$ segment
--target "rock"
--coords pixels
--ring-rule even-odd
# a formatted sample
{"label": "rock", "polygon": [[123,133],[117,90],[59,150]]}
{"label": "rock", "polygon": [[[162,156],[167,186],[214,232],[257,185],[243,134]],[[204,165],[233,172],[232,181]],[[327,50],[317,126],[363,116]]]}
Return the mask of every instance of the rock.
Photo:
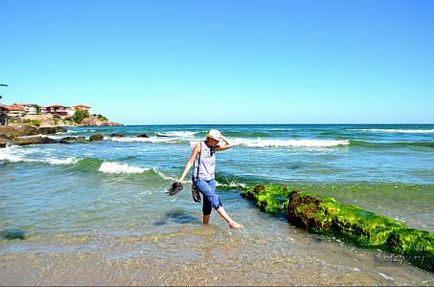
{"label": "rock", "polygon": [[103,135],[101,134],[93,134],[95,135],[91,135],[89,139],[89,141],[98,141],[103,140]]}
{"label": "rock", "polygon": [[74,143],[81,143],[86,141],[86,139],[87,138],[79,136],[81,137],[65,137],[60,140],[59,143],[67,143],[65,144]]}
{"label": "rock", "polygon": [[139,137],[144,138],[148,138],[150,137],[146,134],[140,134],[136,136]]}
{"label": "rock", "polygon": [[11,141],[8,137],[0,135],[0,147],[6,147],[7,144],[11,142]]}
{"label": "rock", "polygon": [[124,136],[126,135],[117,133],[113,133],[112,132],[111,137],[126,137]]}
{"label": "rock", "polygon": [[15,139],[12,143],[18,145],[22,145],[39,144],[43,144],[58,143],[58,141],[51,139],[47,137],[37,136],[31,136],[29,137],[23,137]]}
{"label": "rock", "polygon": [[66,132],[67,130],[65,128],[58,126],[54,126],[56,127],[40,127],[39,130],[39,134],[45,134],[43,135],[49,134],[53,134],[62,132]]}
{"label": "rock", "polygon": [[20,126],[0,126],[0,136],[3,136],[12,139],[22,136],[27,136],[40,134],[38,128],[28,125],[22,125]]}
{"label": "rock", "polygon": [[7,239],[7,240],[20,239],[22,240],[25,239],[25,232],[19,229],[11,228],[9,229],[5,229],[0,231],[0,238]]}
{"label": "rock", "polygon": [[263,211],[276,215],[287,215],[289,223],[315,233],[340,237],[352,242],[359,246],[369,248],[376,248],[402,255],[410,262],[422,268],[433,271],[434,265],[434,234],[425,231],[410,229],[405,225],[390,218],[379,215],[356,206],[340,203],[333,198],[316,195],[311,193],[295,191],[290,192],[288,186],[278,185],[257,185],[248,187],[241,191],[241,196],[255,201],[257,206]]}

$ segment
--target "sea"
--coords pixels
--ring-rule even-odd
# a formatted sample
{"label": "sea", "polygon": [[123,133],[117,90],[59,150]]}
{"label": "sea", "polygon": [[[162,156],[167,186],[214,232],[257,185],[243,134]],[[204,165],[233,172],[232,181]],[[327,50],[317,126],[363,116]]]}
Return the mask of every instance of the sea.
{"label": "sea", "polygon": [[[252,285],[434,285],[434,274],[411,265],[403,259],[392,260],[393,256],[376,249],[364,249],[342,239],[314,234],[290,225],[285,218],[273,217],[258,210],[254,203],[241,197],[239,187],[254,184],[284,184],[295,190],[307,191],[334,197],[340,201],[358,206],[404,223],[413,228],[434,232],[434,124],[357,124],[272,124],[252,125],[131,125],[115,127],[69,127],[66,132],[48,136],[57,139],[69,136],[90,136],[98,133],[104,135],[104,140],[86,143],[10,146],[0,149],[0,230],[17,230],[25,233],[25,239],[0,239],[0,285],[11,285]],[[172,197],[165,193],[173,181],[180,176],[195,143],[205,140],[207,130],[217,127],[232,143],[234,148],[217,153],[216,177],[221,200],[229,215],[245,227],[241,230],[233,230],[213,211],[209,227],[201,224],[201,204],[192,202],[190,177],[184,183],[184,190]],[[149,137],[137,137],[143,133]]]}

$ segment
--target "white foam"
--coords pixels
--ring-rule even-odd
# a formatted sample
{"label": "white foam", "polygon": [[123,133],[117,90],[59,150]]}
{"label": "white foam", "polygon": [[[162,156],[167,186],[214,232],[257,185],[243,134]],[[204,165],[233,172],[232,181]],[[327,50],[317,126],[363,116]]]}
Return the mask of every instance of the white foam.
{"label": "white foam", "polygon": [[61,158],[30,158],[29,156],[25,156],[32,152],[16,146],[6,147],[7,148],[0,149],[0,161],[19,162],[36,162],[47,163],[53,165],[67,165],[76,163],[79,159],[73,157]]}
{"label": "white foam", "polygon": [[360,131],[373,132],[392,133],[434,133],[434,129],[367,129],[363,128],[365,129],[349,129],[347,130]]}
{"label": "white foam", "polygon": [[52,165],[67,165],[74,164],[79,161],[79,159],[71,157],[67,157],[69,158],[59,159],[49,158],[41,161],[48,163]]}
{"label": "white foam", "polygon": [[180,141],[180,139],[179,138],[159,137],[151,137],[147,138],[141,137],[112,137],[111,139],[112,141],[123,142],[139,142],[158,143],[179,143]]}
{"label": "white foam", "polygon": [[164,137],[192,137],[198,132],[186,131],[169,131],[167,132],[157,132],[157,135]]}
{"label": "white foam", "polygon": [[131,166],[127,164],[123,164],[115,162],[103,162],[99,168],[98,171],[105,173],[118,174],[122,173],[133,174],[137,174],[142,173],[148,170],[150,170],[150,168],[146,168]]}
{"label": "white foam", "polygon": [[[259,138],[257,139],[248,139],[236,138],[231,140],[232,145],[237,145],[254,148],[279,147],[294,147],[317,148],[322,148],[339,146],[351,144],[349,140],[334,140],[306,139],[288,140],[268,139],[264,140]],[[191,141],[190,144],[193,147],[198,141]]]}

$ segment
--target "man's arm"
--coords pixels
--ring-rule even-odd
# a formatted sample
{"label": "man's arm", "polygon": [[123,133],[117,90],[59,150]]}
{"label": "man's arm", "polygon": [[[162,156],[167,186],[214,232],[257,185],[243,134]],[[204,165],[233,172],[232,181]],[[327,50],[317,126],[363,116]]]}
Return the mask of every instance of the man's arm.
{"label": "man's arm", "polygon": [[186,165],[183,172],[181,177],[176,181],[181,182],[182,182],[189,171],[193,165],[194,162],[197,156],[197,155],[200,151],[200,143],[197,143],[192,152],[191,156]]}
{"label": "man's arm", "polygon": [[233,146],[228,140],[228,139],[223,136],[222,135],[222,140],[223,144],[221,144],[221,141],[218,146],[213,149],[216,151],[221,151],[226,150],[233,147]]}

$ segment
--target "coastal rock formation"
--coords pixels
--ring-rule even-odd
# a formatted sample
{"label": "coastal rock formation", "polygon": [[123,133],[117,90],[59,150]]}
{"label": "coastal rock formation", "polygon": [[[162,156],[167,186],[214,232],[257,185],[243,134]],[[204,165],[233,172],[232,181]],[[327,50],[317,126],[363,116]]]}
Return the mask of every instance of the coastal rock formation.
{"label": "coastal rock formation", "polygon": [[95,135],[91,135],[89,139],[89,141],[98,141],[103,140],[103,135],[101,134],[93,134]]}
{"label": "coastal rock formation", "polygon": [[121,126],[121,124],[114,122],[111,121],[103,117],[97,117],[92,116],[85,118],[80,122],[80,126]]}
{"label": "coastal rock formation", "polygon": [[29,136],[41,134],[43,135],[59,133],[60,132],[66,132],[66,129],[62,127],[38,127],[27,125],[23,125],[19,126],[0,126],[0,136],[6,137],[10,139],[14,139],[18,137],[25,136]]}
{"label": "coastal rock formation", "polygon": [[137,137],[144,138],[148,138],[150,137],[146,134],[140,134],[138,135],[137,136]]}
{"label": "coastal rock formation", "polygon": [[60,132],[66,132],[65,128],[59,127],[51,127],[53,128],[41,127],[41,128],[28,125],[23,125],[19,126],[0,126],[0,147],[4,147],[8,144],[24,145],[35,144],[55,143],[56,141],[47,137],[37,135],[43,135],[52,134]]}
{"label": "coastal rock formation", "polygon": [[114,137],[125,137],[125,135],[123,134],[117,133],[113,133],[109,136]]}
{"label": "coastal rock formation", "polygon": [[327,234],[341,237],[362,247],[381,249],[404,256],[408,261],[424,269],[434,271],[434,234],[429,232],[411,229],[404,224],[387,217],[381,216],[356,206],[341,203],[330,197],[325,197],[306,192],[290,191],[288,186],[276,185],[257,185],[245,188],[241,193],[243,197],[253,200],[260,209],[270,214],[287,216],[290,223],[314,233]]}
{"label": "coastal rock formation", "polygon": [[81,136],[77,137],[65,137],[60,140],[59,143],[69,144],[70,143],[79,143],[86,142],[86,138]]}
{"label": "coastal rock formation", "polygon": [[53,139],[47,138],[49,137],[37,136],[31,136],[29,137],[22,137],[16,138],[13,142],[13,144],[17,145],[21,145],[40,144],[44,144],[57,143],[57,141]]}

